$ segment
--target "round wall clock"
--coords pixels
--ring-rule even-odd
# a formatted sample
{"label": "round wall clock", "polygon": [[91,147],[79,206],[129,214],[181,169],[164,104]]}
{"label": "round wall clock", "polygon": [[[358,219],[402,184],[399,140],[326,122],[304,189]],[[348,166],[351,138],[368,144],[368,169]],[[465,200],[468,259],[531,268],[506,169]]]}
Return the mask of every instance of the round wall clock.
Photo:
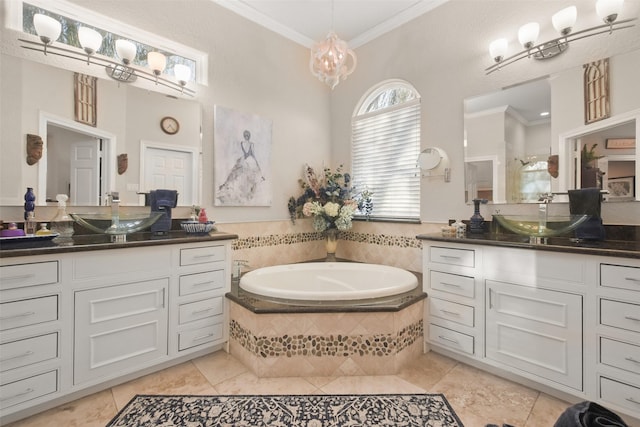
{"label": "round wall clock", "polygon": [[161,129],[166,133],[170,135],[176,134],[179,130],[179,124],[178,120],[172,117],[168,116],[161,119]]}

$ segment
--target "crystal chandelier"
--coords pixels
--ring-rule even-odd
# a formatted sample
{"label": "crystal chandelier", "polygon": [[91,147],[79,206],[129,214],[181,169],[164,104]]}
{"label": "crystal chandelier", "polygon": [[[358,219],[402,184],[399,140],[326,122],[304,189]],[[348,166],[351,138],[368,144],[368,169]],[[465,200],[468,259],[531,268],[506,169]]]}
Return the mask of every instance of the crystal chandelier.
{"label": "crystal chandelier", "polygon": [[[332,90],[337,86],[341,79],[344,80],[354,71],[357,64],[356,55],[348,46],[346,42],[338,38],[335,32],[331,30],[323,41],[317,43],[311,48],[310,67],[311,73],[321,81],[327,84]],[[332,21],[333,19],[333,1],[332,3]]]}

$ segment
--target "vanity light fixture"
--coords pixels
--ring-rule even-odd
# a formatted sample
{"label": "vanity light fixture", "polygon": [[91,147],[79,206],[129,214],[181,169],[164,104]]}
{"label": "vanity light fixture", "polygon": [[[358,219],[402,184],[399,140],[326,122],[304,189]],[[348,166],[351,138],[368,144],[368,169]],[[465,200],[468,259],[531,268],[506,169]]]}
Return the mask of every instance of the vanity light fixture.
{"label": "vanity light fixture", "polygon": [[138,77],[194,97],[195,91],[186,87],[191,78],[191,70],[188,66],[180,64],[174,65],[173,69],[175,80],[161,76],[166,68],[166,57],[160,52],[151,52],[147,55],[148,69],[132,64],[137,54],[137,45],[131,41],[122,39],[115,40],[116,59],[97,53],[102,45],[103,38],[100,32],[94,29],[82,26],[78,26],[78,37],[82,50],[72,47],[64,47],[54,44],[61,32],[61,23],[48,15],[37,13],[34,17],[34,26],[40,42],[29,40],[19,39],[25,49],[56,55],[71,59],[86,61],[88,65],[96,65],[105,67],[106,73],[118,82],[129,83],[134,82]]}
{"label": "vanity light fixture", "polygon": [[544,42],[536,44],[540,28],[538,23],[532,22],[522,26],[518,32],[518,40],[525,49],[507,58],[508,43],[506,38],[497,39],[491,43],[489,47],[490,55],[495,63],[484,70],[487,75],[524,58],[533,58],[539,60],[552,58],[567,50],[570,42],[602,34],[611,33],[618,30],[633,27],[636,23],[630,23],[638,18],[617,21],[624,0],[596,0],[596,12],[605,24],[591,27],[574,33],[573,28],[577,20],[577,7],[571,6],[563,9],[552,16],[552,23],[555,30],[561,35],[557,38]]}
{"label": "vanity light fixture", "polygon": [[[344,80],[354,71],[357,64],[357,59],[355,53],[349,48],[347,43],[339,38],[333,29],[333,1],[331,2],[331,19],[332,21],[331,30],[323,41],[317,43],[312,47],[310,61],[309,65],[311,73],[321,81],[327,84],[332,90],[337,86],[341,79]],[[351,63],[348,65],[348,57],[351,57]]]}

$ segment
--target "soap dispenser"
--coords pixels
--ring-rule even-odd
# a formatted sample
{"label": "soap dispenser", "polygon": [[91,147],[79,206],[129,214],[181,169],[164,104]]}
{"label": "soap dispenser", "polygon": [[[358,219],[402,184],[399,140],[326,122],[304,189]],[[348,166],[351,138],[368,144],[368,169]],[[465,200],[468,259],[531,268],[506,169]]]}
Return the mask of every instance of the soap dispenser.
{"label": "soap dispenser", "polygon": [[59,245],[66,246],[73,245],[74,223],[73,219],[66,213],[66,203],[68,199],[68,196],[64,194],[59,194],[55,197],[58,202],[58,208],[57,213],[51,223],[51,232],[60,234],[53,239],[53,242]]}

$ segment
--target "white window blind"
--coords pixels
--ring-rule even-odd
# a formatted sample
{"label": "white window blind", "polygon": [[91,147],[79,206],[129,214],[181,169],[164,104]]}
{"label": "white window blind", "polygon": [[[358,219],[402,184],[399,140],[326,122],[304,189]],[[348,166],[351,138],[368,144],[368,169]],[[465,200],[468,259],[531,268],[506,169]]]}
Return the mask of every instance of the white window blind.
{"label": "white window blind", "polygon": [[414,98],[403,103],[369,113],[357,115],[352,120],[352,171],[355,185],[360,189],[367,187],[373,194],[373,207],[372,218],[391,219],[420,219],[420,175],[417,164],[417,160],[420,150],[420,98]]}

